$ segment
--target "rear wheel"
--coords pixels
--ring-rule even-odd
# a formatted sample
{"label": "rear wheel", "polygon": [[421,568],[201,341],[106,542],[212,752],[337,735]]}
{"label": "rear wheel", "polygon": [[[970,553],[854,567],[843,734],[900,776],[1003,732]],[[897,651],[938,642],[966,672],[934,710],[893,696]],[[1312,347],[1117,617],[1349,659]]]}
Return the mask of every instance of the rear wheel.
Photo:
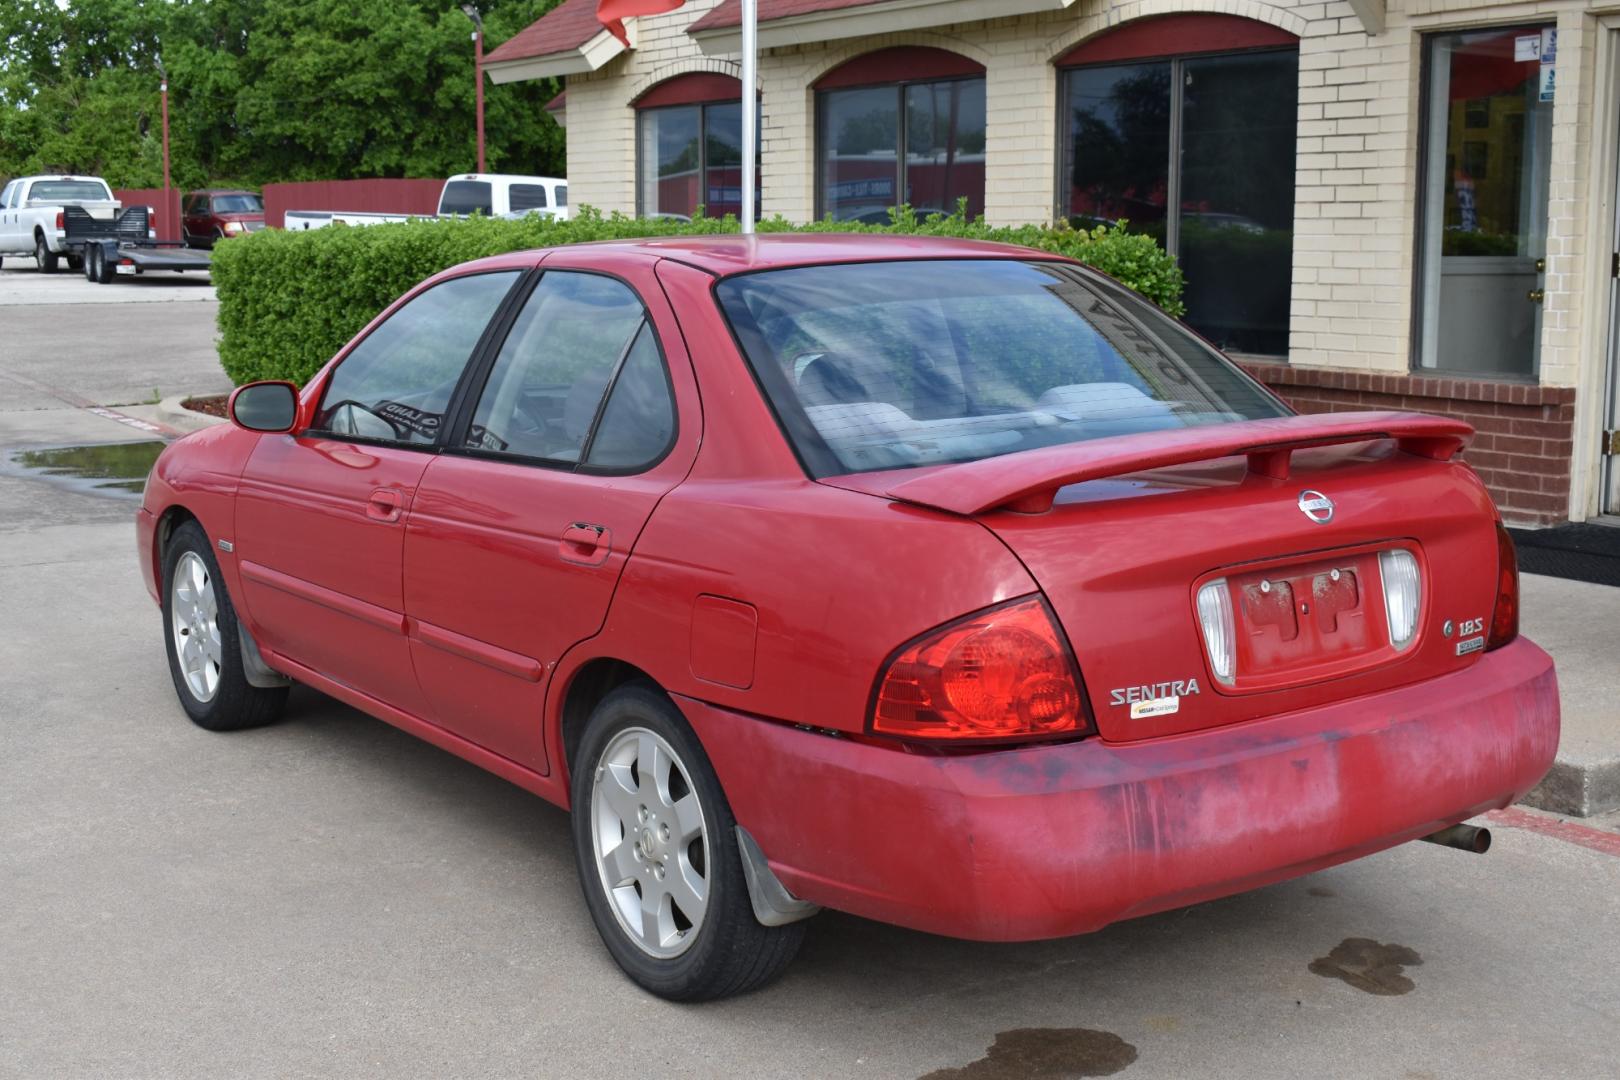
{"label": "rear wheel", "polygon": [[98,247],[93,249],[94,267],[92,280],[100,284],[110,284],[114,278],[114,272],[106,257],[105,249]]}
{"label": "rear wheel", "polygon": [[38,270],[43,273],[55,273],[58,268],[58,257],[57,253],[50,251],[43,234],[36,234],[35,260]]}
{"label": "rear wheel", "polygon": [[181,705],[194,723],[210,731],[240,730],[269,723],[280,717],[288,692],[286,687],[259,688],[248,682],[242,658],[240,632],[232,604],[221,580],[218,565],[204,531],[193,520],[176,529],[164,554],[162,613],[171,674]]}
{"label": "rear wheel", "polygon": [[83,272],[87,281],[93,282],[96,280],[95,273],[95,258],[98,248],[94,246],[87,246],[83,259]]}
{"label": "rear wheel", "polygon": [[572,784],[573,825],[578,869],[589,911],[612,957],[635,982],[658,996],[677,1001],[712,1000],[752,990],[776,978],[797,953],[805,934],[804,922],[766,928],[755,919],[739,855],[735,820],[700,744],[668,697],[646,684],[632,683],[610,693],[592,713],[575,757]]}

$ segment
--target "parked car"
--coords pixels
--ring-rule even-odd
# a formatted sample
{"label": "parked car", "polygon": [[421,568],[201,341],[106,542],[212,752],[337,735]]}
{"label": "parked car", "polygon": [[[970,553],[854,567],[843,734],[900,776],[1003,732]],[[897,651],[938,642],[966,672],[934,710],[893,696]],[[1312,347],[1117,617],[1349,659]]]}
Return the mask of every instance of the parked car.
{"label": "parked car", "polygon": [[440,217],[465,216],[480,213],[487,217],[515,215],[522,216],[530,212],[538,212],[562,218],[568,217],[566,180],[545,177],[499,174],[469,173],[450,177],[442,190],[438,210]]}
{"label": "parked car", "polygon": [[210,189],[190,192],[185,196],[182,207],[183,242],[190,247],[211,248],[220,240],[262,230],[265,226],[264,205],[259,195],[249,191],[234,189]]}
{"label": "parked car", "polygon": [[411,215],[374,212],[344,211],[321,211],[289,210],[284,213],[284,228],[289,231],[306,231],[325,227],[337,223],[353,226],[361,226],[388,223],[399,223],[411,220]]}
{"label": "parked car", "polygon": [[295,679],[418,735],[572,811],[577,864],[590,914],[615,960],[641,986],[671,999],[710,999],[761,985],[783,969],[821,906],[939,934],[994,941],[1050,938],[1257,887],[1423,837],[1479,848],[1485,837],[1456,823],[1519,798],[1551,765],[1560,721],[1553,661],[1518,632],[1518,580],[1513,547],[1478,476],[1456,456],[1472,433],[1461,421],[1399,412],[1298,416],[1214,349],[1126,288],[1078,264],[1033,250],[947,239],[812,235],[626,241],[488,258],[436,275],[381,314],[306,385],[253,383],[230,398],[232,422],[173,443],[157,461],[138,516],[139,563],[161,618],[180,706],[202,728],[230,730],[275,720]]}
{"label": "parked car", "polygon": [[41,272],[54,273],[64,258],[74,270],[81,268],[80,256],[69,251],[65,244],[64,210],[70,206],[78,207],[96,219],[111,221],[121,206],[104,180],[98,177],[67,175],[17,177],[0,190],[0,260],[7,256],[32,256]]}

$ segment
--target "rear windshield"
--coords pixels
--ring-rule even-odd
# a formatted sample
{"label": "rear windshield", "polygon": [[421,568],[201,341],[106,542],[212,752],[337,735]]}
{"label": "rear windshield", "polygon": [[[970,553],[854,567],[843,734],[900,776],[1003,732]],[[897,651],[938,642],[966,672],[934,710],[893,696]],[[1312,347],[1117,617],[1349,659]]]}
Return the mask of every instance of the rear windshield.
{"label": "rear windshield", "polygon": [[31,186],[28,197],[29,201],[59,201],[66,202],[89,201],[111,201],[110,191],[99,181],[65,180],[57,181],[37,181]]}
{"label": "rear windshield", "polygon": [[263,208],[258,196],[247,194],[235,194],[231,195],[215,195],[212,200],[213,211],[217,213],[255,213],[262,212]]}
{"label": "rear windshield", "polygon": [[556,203],[557,207],[565,207],[568,205],[567,192],[567,184],[558,184],[555,190]]}
{"label": "rear windshield", "polygon": [[488,181],[452,181],[447,183],[442,194],[439,213],[444,214],[470,215],[479,211],[487,216],[492,216],[492,187]]}
{"label": "rear windshield", "polygon": [[830,265],[755,273],[724,279],[717,295],[765,391],[805,464],[818,476],[974,460],[1025,450],[1124,434],[1281,416],[1288,410],[1208,345],[1129,290],[1071,265],[994,259]]}

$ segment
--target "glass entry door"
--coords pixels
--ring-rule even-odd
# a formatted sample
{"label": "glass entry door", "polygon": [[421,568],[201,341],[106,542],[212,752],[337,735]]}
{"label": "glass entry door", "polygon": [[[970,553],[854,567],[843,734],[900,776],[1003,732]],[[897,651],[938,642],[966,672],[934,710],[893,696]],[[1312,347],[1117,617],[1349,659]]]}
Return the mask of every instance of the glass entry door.
{"label": "glass entry door", "polygon": [[1532,377],[1537,373],[1542,311],[1555,62],[1543,63],[1543,47],[1553,58],[1556,46],[1539,25],[1436,35],[1426,39],[1427,97],[1423,170],[1419,367],[1488,376]]}

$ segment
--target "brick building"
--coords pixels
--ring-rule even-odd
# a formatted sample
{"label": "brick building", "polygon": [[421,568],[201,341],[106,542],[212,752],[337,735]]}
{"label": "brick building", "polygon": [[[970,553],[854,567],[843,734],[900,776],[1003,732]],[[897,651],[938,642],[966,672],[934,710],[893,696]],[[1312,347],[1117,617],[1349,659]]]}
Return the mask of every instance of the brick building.
{"label": "brick building", "polygon": [[[1620,427],[1613,353],[1616,163],[1620,129],[1620,19],[1589,0],[1496,4],[1467,0],[1363,0],[1329,3],[1226,0],[760,0],[760,200],[764,215],[879,220],[896,201],[931,210],[966,202],[994,224],[1128,219],[1176,253],[1188,275],[1188,320],[1303,410],[1406,407],[1465,416],[1482,432],[1468,455],[1512,521],[1546,523],[1620,513],[1620,463],[1604,433]],[[486,63],[495,82],[563,76],[571,200],[610,212],[676,214],[735,212],[740,204],[739,2],[692,0],[674,13],[629,21],[629,48],[595,23],[596,0],[569,0],[493,52]]]}

